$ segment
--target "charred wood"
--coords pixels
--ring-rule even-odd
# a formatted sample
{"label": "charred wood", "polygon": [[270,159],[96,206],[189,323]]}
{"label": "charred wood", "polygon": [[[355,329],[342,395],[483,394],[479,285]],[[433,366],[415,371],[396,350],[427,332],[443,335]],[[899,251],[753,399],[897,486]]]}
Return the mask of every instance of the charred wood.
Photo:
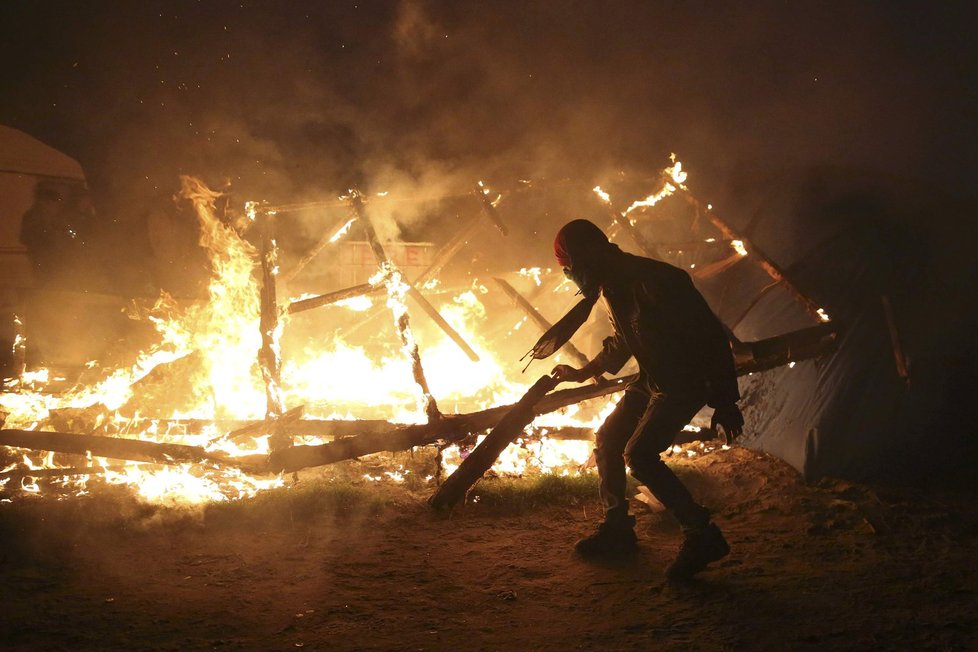
{"label": "charred wood", "polygon": [[291,440],[291,434],[283,427],[287,424],[300,420],[304,411],[303,405],[285,412],[278,416],[271,416],[262,421],[255,422],[232,431],[225,436],[219,437],[211,441],[225,439],[236,440],[240,438],[260,436],[267,433],[273,437],[285,437]]}
{"label": "charred wood", "polygon": [[[479,357],[476,353],[420,292],[416,287],[408,283],[408,294],[422,309],[466,354],[473,361],[478,361]],[[381,244],[371,221],[362,203],[359,193],[355,193],[352,199],[354,208],[373,252],[379,264],[392,264]],[[399,331],[403,333],[402,326],[398,325]],[[405,313],[404,320],[409,319]],[[427,392],[426,382],[425,391]]]}
{"label": "charred wood", "polygon": [[[456,415],[444,415],[440,420],[426,424],[399,426],[383,432],[372,432],[358,436],[343,438],[326,444],[310,446],[297,446],[272,453],[269,457],[269,470],[289,472],[309,467],[329,464],[378,452],[404,450],[441,441],[457,441],[475,433],[494,427],[515,405],[506,405],[472,413]],[[639,376],[634,375],[602,383],[557,391],[543,398],[534,406],[534,415],[545,414],[590,399],[621,391]]]}
{"label": "charred wood", "polygon": [[123,465],[103,467],[101,466],[81,467],[48,468],[36,469],[18,468],[14,470],[0,473],[0,480],[11,478],[26,478],[28,477],[37,479],[48,478],[57,478],[69,476],[88,475],[97,475],[106,472],[122,472],[127,468]]}
{"label": "charred wood", "polygon": [[287,306],[286,311],[290,314],[294,314],[310,310],[335,303],[350,298],[372,294],[381,294],[384,290],[383,286],[376,286],[369,283],[365,283],[359,285],[346,288],[337,291],[292,302]]}
{"label": "charred wood", "polygon": [[535,418],[535,407],[547,393],[556,387],[558,381],[549,375],[542,376],[512,408],[507,412],[484,440],[464,459],[460,465],[441,485],[433,496],[429,499],[429,503],[437,509],[450,508],[462,500],[469,489],[493,464],[502,452],[523,430]]}
{"label": "charred wood", "polygon": [[766,339],[742,344],[743,348],[736,352],[735,363],[738,375],[758,372],[821,356],[836,350],[841,330],[839,324],[832,322],[818,325]]}
{"label": "charred wood", "polygon": [[[279,310],[277,299],[275,272],[277,252],[272,233],[271,216],[265,211],[259,214],[260,240],[260,263],[262,278],[260,297],[260,328],[262,344],[259,354],[259,363],[266,391],[266,418],[274,418],[280,416],[285,410],[281,387],[281,361],[278,338]],[[270,441],[271,448],[281,448],[290,445],[289,437],[274,433]]]}
{"label": "charred wood", "polygon": [[481,204],[484,213],[489,220],[493,223],[503,236],[508,236],[508,229],[499,216],[494,205],[489,199],[487,194],[489,190],[483,187],[480,183],[476,185],[474,192]]}
{"label": "charred wood", "polygon": [[188,463],[216,463],[253,471],[259,471],[264,465],[264,456],[253,456],[232,458],[226,455],[209,452],[202,447],[120,438],[46,431],[11,430],[0,430],[0,445],[11,447],[84,455],[90,452],[93,456],[170,465]]}

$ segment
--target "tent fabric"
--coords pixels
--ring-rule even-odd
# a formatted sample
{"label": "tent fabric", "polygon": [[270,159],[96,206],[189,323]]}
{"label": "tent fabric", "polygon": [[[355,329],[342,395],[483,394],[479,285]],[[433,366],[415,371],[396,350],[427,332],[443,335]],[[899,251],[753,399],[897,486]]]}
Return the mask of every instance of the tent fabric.
{"label": "tent fabric", "polygon": [[[953,239],[937,232],[927,221],[938,222],[944,217],[941,204],[921,201],[920,214],[899,215],[905,201],[887,202],[878,188],[852,190],[851,181],[829,181],[819,187],[826,200],[806,213],[795,213],[790,220],[758,220],[750,236],[789,271],[789,277],[821,306],[842,329],[837,351],[821,358],[740,378],[746,422],[743,445],[781,457],[809,478],[832,476],[855,480],[920,481],[974,477],[972,466],[978,454],[978,438],[959,422],[961,411],[972,400],[978,365],[978,348],[972,336],[978,324],[972,290],[954,291],[957,278],[973,278],[976,272],[965,262],[937,270],[937,261],[949,258],[938,254]],[[807,316],[789,296],[775,288],[751,309],[735,331],[743,341],[799,329]],[[731,270],[740,280],[726,286],[726,292],[722,317],[737,313],[745,305],[750,268]],[[883,295],[891,301],[897,331],[910,362],[910,379],[899,377]],[[804,247],[796,239],[786,247],[777,246],[791,229],[805,234]]]}

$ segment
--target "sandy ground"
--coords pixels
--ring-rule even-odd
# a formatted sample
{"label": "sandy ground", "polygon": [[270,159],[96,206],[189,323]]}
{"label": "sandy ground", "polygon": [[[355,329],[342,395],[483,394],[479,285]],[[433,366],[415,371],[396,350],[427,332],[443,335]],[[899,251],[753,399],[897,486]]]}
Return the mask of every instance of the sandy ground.
{"label": "sandy ground", "polygon": [[969,495],[872,488],[838,481],[807,485],[785,464],[740,448],[676,462],[677,470],[711,508],[733,547],[731,556],[688,585],[667,584],[662,573],[678,545],[679,529],[669,516],[635,504],[642,550],[633,558],[605,564],[584,563],[570,552],[574,540],[591,529],[598,512],[593,480],[482,484],[480,501],[441,517],[423,503],[426,492],[388,484],[315,484],[189,515],[143,507],[117,495],[64,501],[22,500],[0,506],[1,645],[10,650],[286,650],[400,650],[899,649],[928,650],[978,649],[978,588],[974,558],[978,542],[978,516]]}

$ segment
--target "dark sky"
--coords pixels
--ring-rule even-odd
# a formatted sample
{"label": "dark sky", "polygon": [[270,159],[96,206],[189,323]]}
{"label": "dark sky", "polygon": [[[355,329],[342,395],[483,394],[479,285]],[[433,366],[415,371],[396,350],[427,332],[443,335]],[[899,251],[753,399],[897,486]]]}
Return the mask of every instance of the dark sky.
{"label": "dark sky", "polygon": [[255,2],[77,2],[6,0],[0,9],[3,72],[0,123],[21,128],[77,157],[86,169],[103,211],[121,210],[159,190],[171,191],[179,172],[197,173],[214,184],[228,176],[245,195],[281,199],[332,194],[354,184],[377,188],[398,175],[434,186],[485,177],[509,180],[529,176],[600,178],[619,168],[656,169],[675,151],[696,174],[697,185],[718,196],[777,172],[830,165],[878,175],[922,179],[954,194],[974,196],[976,165],[974,3],[836,2]]}

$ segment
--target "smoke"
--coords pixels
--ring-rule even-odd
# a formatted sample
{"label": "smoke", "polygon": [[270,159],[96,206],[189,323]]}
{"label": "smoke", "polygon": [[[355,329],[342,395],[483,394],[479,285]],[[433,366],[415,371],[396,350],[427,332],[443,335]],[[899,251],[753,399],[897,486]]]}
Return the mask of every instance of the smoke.
{"label": "smoke", "polygon": [[[106,212],[137,214],[156,192],[170,192],[179,174],[196,174],[215,187],[226,176],[243,196],[281,202],[330,196],[354,186],[380,191],[391,169],[429,184],[444,170],[454,178],[598,177],[623,167],[655,169],[676,150],[714,195],[720,196],[748,175],[830,162],[906,175],[928,164],[953,169],[936,155],[951,144],[951,125],[966,125],[968,100],[957,92],[958,77],[944,63],[962,61],[964,10],[928,9],[929,32],[912,12],[868,4],[838,6],[767,3],[669,6],[655,3],[496,3],[477,5],[409,0],[310,8],[261,3],[158,3],[158,7],[93,5],[69,11],[71,21],[58,21],[66,7],[20,9],[24,16],[7,24],[44,25],[12,36],[10,46],[37,56],[5,97],[15,98],[2,119],[51,133],[85,163]],[[975,158],[958,144],[954,164]],[[943,42],[944,56],[931,51],[934,40]]]}
{"label": "smoke", "polygon": [[[405,0],[400,2],[303,5],[259,2],[160,3],[46,3],[4,7],[4,60],[25,62],[5,81],[0,121],[25,129],[80,159],[90,179],[114,261],[129,255],[131,268],[152,255],[145,234],[147,216],[171,199],[181,174],[195,174],[212,187],[229,187],[233,201],[266,200],[274,204],[331,199],[355,187],[367,195],[418,198],[469,191],[479,179],[496,188],[512,188],[518,179],[579,180],[584,187],[659,170],[673,151],[684,161],[693,191],[738,226],[771,219],[765,249],[774,256],[798,250],[807,234],[789,223],[785,212],[806,202],[811,169],[828,166],[881,178],[925,177],[934,186],[974,195],[974,95],[968,91],[971,9],[948,5],[917,10],[888,4],[762,3],[733,4],[452,2]],[[444,242],[459,217],[426,200],[367,204],[381,237]],[[494,251],[500,259],[538,262],[559,224],[591,210],[583,201],[571,205],[539,206],[509,217],[525,227]],[[296,233],[313,242],[339,218],[318,213],[289,218]],[[654,188],[618,198],[624,205]]]}

